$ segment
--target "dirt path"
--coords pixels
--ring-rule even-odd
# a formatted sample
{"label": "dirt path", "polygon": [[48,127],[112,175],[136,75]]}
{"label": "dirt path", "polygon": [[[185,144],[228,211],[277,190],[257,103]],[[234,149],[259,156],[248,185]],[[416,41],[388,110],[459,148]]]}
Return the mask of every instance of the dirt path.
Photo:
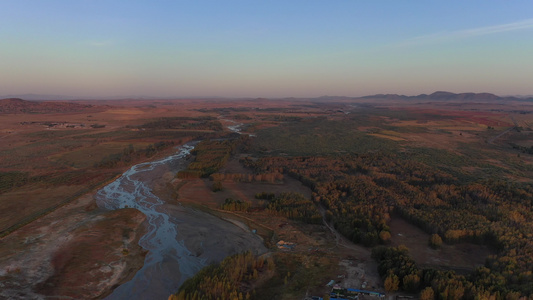
{"label": "dirt path", "polygon": [[319,210],[323,218],[323,223],[335,237],[336,246],[342,259],[340,261],[338,265],[344,269],[344,274],[339,274],[337,278],[331,278],[334,280],[340,281],[342,287],[346,288],[369,289],[375,291],[384,292],[382,281],[377,270],[377,264],[371,257],[371,251],[365,247],[355,244],[336,231],[325,219],[325,208],[320,205]]}
{"label": "dirt path", "polygon": [[490,144],[493,144],[496,139],[498,139],[509,132],[517,128],[516,126],[512,127],[511,127],[502,132],[494,137],[493,137],[486,141]]}

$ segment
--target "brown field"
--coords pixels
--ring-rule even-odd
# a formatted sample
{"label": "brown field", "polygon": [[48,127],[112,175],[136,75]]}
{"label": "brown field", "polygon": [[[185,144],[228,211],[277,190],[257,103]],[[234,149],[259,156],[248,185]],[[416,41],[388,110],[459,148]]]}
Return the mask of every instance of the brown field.
{"label": "brown field", "polygon": [[[128,281],[143,264],[145,252],[138,244],[138,240],[144,233],[144,226],[140,226],[146,217],[134,209],[129,209],[110,212],[95,210],[94,200],[91,194],[87,194],[59,209],[33,222],[2,239],[2,247],[0,247],[0,264],[3,268],[0,277],[2,284],[1,296],[7,299],[18,298],[33,298],[38,294],[51,296],[62,295],[78,299],[85,298],[101,298],[112,291],[112,286]],[[128,249],[127,253],[122,251]]]}
{"label": "brown field", "polygon": [[[60,203],[63,199],[74,196],[74,195],[85,186],[60,186],[55,188],[35,187],[28,187],[23,190],[16,190],[0,194],[0,204],[2,205],[2,209],[0,212],[0,224],[2,224],[0,230],[4,230],[8,227],[22,221],[27,217],[35,214],[48,208],[56,203]],[[31,200],[26,198],[28,194],[37,195],[40,201],[30,202]],[[24,204],[20,202],[24,200]]]}
{"label": "brown field", "polygon": [[93,146],[86,147],[79,149],[49,156],[48,159],[55,164],[67,165],[75,169],[89,168],[100,162],[106,157],[113,154],[120,153],[130,145],[132,145],[136,149],[142,149],[148,146],[151,143],[145,142],[138,142],[134,143],[122,142],[110,142],[108,143],[103,143]]}
{"label": "brown field", "polygon": [[393,217],[390,222],[391,232],[392,236],[391,240],[391,244],[395,246],[404,245],[408,247],[410,255],[419,265],[431,267],[438,269],[454,270],[460,273],[467,273],[471,271],[475,268],[484,265],[487,257],[495,253],[486,246],[477,245],[469,243],[464,243],[452,245],[445,244],[439,249],[434,249],[429,246],[429,241],[430,235],[426,233],[417,227],[398,217]]}
{"label": "brown field", "polygon": [[372,134],[369,134],[369,135],[382,138],[389,139],[395,141],[405,141],[405,139],[404,138],[391,135],[389,135],[382,133],[376,133]]}

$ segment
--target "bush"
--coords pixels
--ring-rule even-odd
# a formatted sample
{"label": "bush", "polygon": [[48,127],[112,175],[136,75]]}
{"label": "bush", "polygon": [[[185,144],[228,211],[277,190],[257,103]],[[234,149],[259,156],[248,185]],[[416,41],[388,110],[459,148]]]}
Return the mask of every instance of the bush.
{"label": "bush", "polygon": [[429,244],[431,248],[437,249],[441,247],[442,245],[442,241],[441,237],[437,234],[432,234],[429,240]]}
{"label": "bush", "polygon": [[246,202],[244,202],[238,199],[236,200],[232,198],[226,198],[224,204],[220,207],[224,210],[233,211],[246,211],[250,208],[250,204]]}
{"label": "bush", "polygon": [[215,192],[222,191],[223,189],[222,183],[220,181],[216,181],[216,183],[215,181],[212,187],[212,191]]}
{"label": "bush", "polygon": [[387,292],[394,292],[398,290],[399,286],[399,277],[392,273],[390,273],[386,278],[384,282],[385,290],[386,288]]}
{"label": "bush", "polygon": [[384,230],[380,232],[379,237],[383,244],[384,243],[389,243],[391,238],[391,235],[389,231],[386,231]]}

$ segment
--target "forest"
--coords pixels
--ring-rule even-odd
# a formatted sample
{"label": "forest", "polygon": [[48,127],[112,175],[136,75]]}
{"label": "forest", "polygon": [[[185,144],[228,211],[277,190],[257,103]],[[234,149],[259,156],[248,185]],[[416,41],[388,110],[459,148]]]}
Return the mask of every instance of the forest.
{"label": "forest", "polygon": [[135,149],[132,144],[129,144],[128,147],[125,147],[122,152],[116,153],[111,154],[103,158],[99,163],[95,163],[94,166],[96,168],[114,168],[118,166],[126,165],[131,162],[142,157],[149,158],[155,155],[157,152],[172,146],[174,145],[174,141],[161,141],[154,144],[149,145],[143,149]]}
{"label": "forest", "polygon": [[151,121],[136,127],[142,129],[149,129],[153,130],[158,129],[179,129],[200,130],[204,130],[223,131],[223,125],[214,117],[206,116],[204,117],[198,117],[194,118],[190,117],[166,117],[160,118],[156,120]]}
{"label": "forest", "polygon": [[255,195],[256,199],[268,200],[261,206],[256,206],[252,207],[250,203],[230,198],[227,198],[220,208],[230,211],[248,211],[251,209],[262,211],[272,215],[280,216],[310,224],[322,224],[322,217],[313,202],[300,193],[293,192],[283,193],[276,196],[275,194],[263,192]]}
{"label": "forest", "polygon": [[274,265],[272,258],[258,257],[249,252],[241,253],[226,258],[220,264],[212,265],[203,269],[193,277],[184,282],[177,293],[169,297],[169,300],[202,300],[231,299],[246,300],[255,298],[254,282],[261,278],[272,276]]}
{"label": "forest", "polygon": [[206,178],[220,169],[227,161],[234,150],[238,142],[237,140],[224,140],[220,141],[214,140],[206,140],[197,144],[191,154],[195,155],[194,161],[189,164],[185,170],[178,172],[177,177],[182,179],[189,178]]}
{"label": "forest", "polygon": [[[500,295],[513,299],[521,295],[533,294],[533,276],[531,269],[533,262],[533,226],[531,208],[533,204],[533,189],[532,185],[491,180],[487,181],[464,183],[445,172],[437,170],[422,163],[402,159],[394,154],[369,153],[364,155],[353,154],[340,157],[265,157],[256,161],[242,160],[247,165],[254,168],[255,172],[282,172],[298,179],[313,190],[313,200],[326,209],[326,217],[340,233],[356,243],[361,243],[369,247],[387,243],[391,236],[388,224],[392,214],[397,214],[428,232],[439,235],[446,243],[469,242],[491,245],[499,253],[487,260],[486,265],[465,278],[448,271],[445,275],[449,282],[463,282],[467,295]],[[445,296],[446,285],[442,286],[440,277],[415,284],[409,283],[416,277],[425,278],[415,266],[407,271],[390,265],[380,270],[386,283],[398,281],[397,288],[391,288],[397,284],[390,285],[390,290],[402,289],[412,291],[431,286],[441,299],[455,299],[456,294]],[[386,259],[406,266],[407,254],[400,250],[402,255],[393,255]],[[387,260],[376,254],[379,262]]]}
{"label": "forest", "polygon": [[[261,207],[255,207],[240,200],[226,199],[222,209],[245,212],[252,209],[306,223],[321,224],[323,219],[318,209],[323,210],[326,221],[332,224],[337,231],[353,242],[372,248],[372,256],[379,264],[378,270],[388,292],[400,291],[419,294],[421,299],[516,299],[533,296],[533,186],[530,181],[509,180],[509,175],[525,176],[529,170],[527,166],[512,164],[514,170],[486,162],[491,153],[478,149],[479,145],[462,143],[460,153],[370,136],[381,132],[425,134],[430,132],[422,127],[395,127],[371,114],[360,113],[338,121],[323,117],[299,118],[270,116],[269,120],[283,122],[280,126],[258,130],[256,139],[242,138],[232,148],[252,154],[241,157],[240,162],[254,174],[212,173],[211,179],[219,183],[225,179],[240,182],[261,182],[264,175],[266,183],[282,182],[285,176],[293,177],[312,190],[312,198],[308,199],[296,193],[277,194],[266,192],[256,194],[256,199],[261,199]],[[487,257],[485,265],[465,274],[437,267],[417,266],[406,247],[390,247],[391,233],[390,222],[392,217],[401,218],[422,229],[431,236],[426,243],[436,250],[443,244],[471,243],[489,246],[495,254]],[[420,115],[386,110],[372,113],[407,121],[418,119]],[[371,130],[364,132],[347,129],[364,125],[376,126]],[[448,118],[441,115],[423,115],[424,118],[442,120]],[[451,135],[439,129],[438,134]],[[222,162],[226,160],[211,159]]]}

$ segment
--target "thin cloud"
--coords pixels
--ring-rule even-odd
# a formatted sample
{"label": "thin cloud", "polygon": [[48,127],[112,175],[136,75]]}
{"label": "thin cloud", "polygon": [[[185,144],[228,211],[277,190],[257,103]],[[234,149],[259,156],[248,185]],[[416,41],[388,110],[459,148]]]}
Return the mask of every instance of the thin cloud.
{"label": "thin cloud", "polygon": [[427,43],[441,42],[453,40],[470,38],[472,37],[481,36],[511,31],[515,31],[533,28],[533,19],[527,19],[518,22],[503,24],[492,26],[482,27],[470,29],[467,29],[449,32],[443,32],[427,35],[420,36],[412,38],[406,40],[401,43],[403,45],[422,44]]}

